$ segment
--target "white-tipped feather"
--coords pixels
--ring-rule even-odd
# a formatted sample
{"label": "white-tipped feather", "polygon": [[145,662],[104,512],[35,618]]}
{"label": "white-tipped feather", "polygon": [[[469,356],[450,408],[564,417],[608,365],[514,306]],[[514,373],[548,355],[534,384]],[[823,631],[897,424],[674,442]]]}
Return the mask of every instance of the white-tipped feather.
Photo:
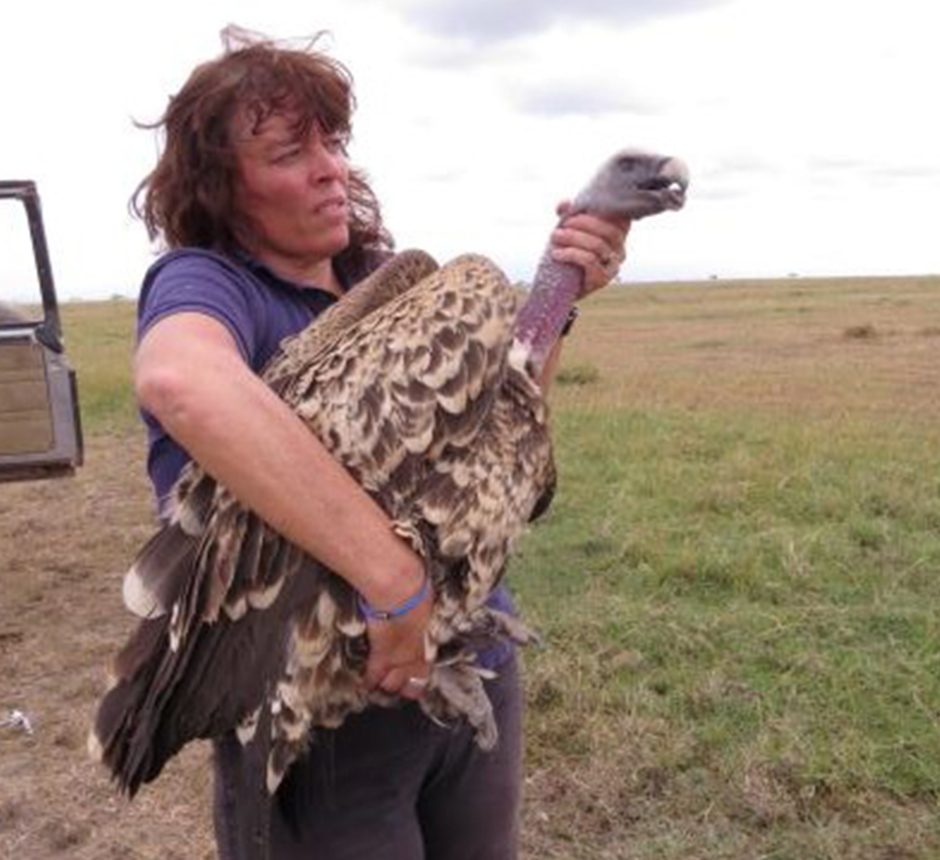
{"label": "white-tipped feather", "polygon": [[231,621],[237,621],[242,618],[246,614],[248,607],[248,599],[242,594],[236,601],[226,602],[223,606],[224,611]]}
{"label": "white-tipped feather", "polygon": [[185,503],[177,509],[177,522],[183,532],[190,536],[197,537],[201,536],[205,528],[205,524],[198,512],[193,509],[190,505]]}
{"label": "white-tipped feather", "polygon": [[283,772],[277,773],[274,768],[272,763],[269,761],[267,772],[266,785],[269,795],[273,797],[283,778],[284,774]]}
{"label": "white-tipped feather", "polygon": [[262,706],[260,706],[249,714],[240,722],[236,728],[236,735],[241,745],[245,746],[253,740],[257,730]]}
{"label": "white-tipped feather", "polygon": [[278,579],[269,587],[250,591],[247,595],[247,601],[249,606],[254,609],[259,610],[267,609],[274,603],[281,591],[284,581],[283,579]]}
{"label": "white-tipped feather", "polygon": [[365,622],[360,618],[356,616],[352,616],[336,624],[336,629],[345,636],[350,638],[354,638],[365,634],[367,628]]}
{"label": "white-tipped feather", "polygon": [[181,639],[179,627],[180,607],[177,602],[173,607],[171,614],[169,629],[169,644],[171,652],[178,653]]}
{"label": "white-tipped feather", "polygon": [[125,607],[134,614],[143,619],[151,619],[160,617],[166,613],[166,609],[160,605],[154,594],[145,584],[135,564],[126,574],[123,581],[122,594]]}
{"label": "white-tipped feather", "polygon": [[514,339],[510,348],[508,355],[508,362],[511,367],[519,372],[524,372],[531,352],[531,346],[519,340]]}

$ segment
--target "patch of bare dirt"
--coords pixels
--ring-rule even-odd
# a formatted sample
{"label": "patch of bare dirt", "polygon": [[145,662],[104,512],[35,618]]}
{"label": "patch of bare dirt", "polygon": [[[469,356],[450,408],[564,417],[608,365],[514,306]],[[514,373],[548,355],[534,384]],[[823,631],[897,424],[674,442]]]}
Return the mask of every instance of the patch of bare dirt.
{"label": "patch of bare dirt", "polygon": [[0,859],[5,860],[184,860],[215,857],[209,818],[210,783],[206,747],[200,744],[187,750],[154,785],[146,787],[132,804],[120,797],[102,769],[88,759],[85,740],[95,704],[104,688],[106,664],[130,629],[131,619],[121,604],[120,580],[132,556],[154,528],[149,493],[144,471],[142,441],[136,433],[126,437],[91,439],[86,465],[75,478],[37,483],[0,485],[0,724],[14,710],[27,717],[31,733],[21,724],[0,727]]}

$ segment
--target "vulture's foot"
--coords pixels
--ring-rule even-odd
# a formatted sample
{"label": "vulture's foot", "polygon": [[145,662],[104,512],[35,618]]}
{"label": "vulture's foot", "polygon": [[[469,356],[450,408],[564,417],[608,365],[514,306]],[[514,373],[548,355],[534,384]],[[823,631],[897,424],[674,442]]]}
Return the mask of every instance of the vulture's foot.
{"label": "vulture's foot", "polygon": [[489,644],[507,640],[518,645],[540,644],[541,640],[536,632],[516,616],[484,605],[468,614],[455,614],[451,617],[438,621],[430,636],[435,647],[431,648],[429,654],[431,658],[440,650],[446,652],[446,646],[451,643],[458,643],[462,646],[485,647]]}
{"label": "vulture's foot", "polygon": [[537,632],[530,627],[517,616],[493,609],[488,609],[489,622],[495,634],[494,638],[505,639],[519,645],[541,645],[541,638]]}
{"label": "vulture's foot", "polygon": [[465,719],[475,731],[477,744],[484,750],[492,750],[498,739],[498,733],[491,703],[484,687],[484,680],[495,677],[495,673],[475,664],[475,654],[461,654],[449,661],[436,664],[432,669],[426,694],[419,700],[424,713],[438,725],[446,725]]}
{"label": "vulture's foot", "polygon": [[[420,701],[423,710],[430,719],[440,725],[446,725],[465,719],[476,731],[476,743],[484,750],[491,750],[499,739],[491,704],[483,682],[496,676],[496,672],[480,667],[476,661],[476,654],[465,649],[471,645],[484,645],[507,640],[519,645],[540,644],[540,639],[535,632],[516,616],[484,606],[461,619],[449,619],[449,636],[429,648],[431,657],[438,655],[438,660],[433,664],[426,693]],[[456,654],[451,650],[459,642],[463,647]]]}

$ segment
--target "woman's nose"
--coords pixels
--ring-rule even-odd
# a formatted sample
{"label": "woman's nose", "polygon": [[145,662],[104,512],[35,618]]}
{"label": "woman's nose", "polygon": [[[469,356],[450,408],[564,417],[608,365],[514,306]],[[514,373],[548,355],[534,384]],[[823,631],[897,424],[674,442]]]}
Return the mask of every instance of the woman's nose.
{"label": "woman's nose", "polygon": [[309,162],[311,179],[316,182],[341,178],[346,168],[346,156],[342,150],[326,145],[321,139],[311,142],[309,157]]}

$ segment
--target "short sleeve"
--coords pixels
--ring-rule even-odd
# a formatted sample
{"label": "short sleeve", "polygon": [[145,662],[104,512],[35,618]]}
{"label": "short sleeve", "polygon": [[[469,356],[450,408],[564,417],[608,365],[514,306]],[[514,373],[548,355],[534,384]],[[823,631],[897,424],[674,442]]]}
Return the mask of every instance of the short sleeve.
{"label": "short sleeve", "polygon": [[138,342],[157,321],[177,313],[192,312],[204,314],[220,322],[232,335],[243,357],[249,365],[255,365],[259,347],[259,334],[266,324],[264,303],[260,299],[257,285],[249,273],[217,254],[197,249],[183,249],[167,254],[152,266],[145,277],[138,304]]}

